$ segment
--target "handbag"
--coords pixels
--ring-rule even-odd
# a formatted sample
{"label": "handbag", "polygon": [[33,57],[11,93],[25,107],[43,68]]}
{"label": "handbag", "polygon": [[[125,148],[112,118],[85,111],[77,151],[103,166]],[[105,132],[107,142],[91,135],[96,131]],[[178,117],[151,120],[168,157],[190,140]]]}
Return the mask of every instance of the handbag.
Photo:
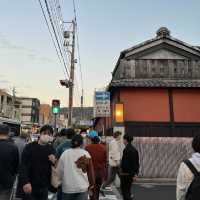
{"label": "handbag", "polygon": [[60,177],[59,177],[55,166],[51,166],[51,184],[54,188],[58,188],[61,184],[61,180]]}

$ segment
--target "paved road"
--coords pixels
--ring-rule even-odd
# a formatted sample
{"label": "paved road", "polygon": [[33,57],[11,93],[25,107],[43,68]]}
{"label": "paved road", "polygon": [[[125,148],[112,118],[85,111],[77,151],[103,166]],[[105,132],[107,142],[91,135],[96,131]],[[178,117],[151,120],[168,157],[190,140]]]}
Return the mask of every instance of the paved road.
{"label": "paved road", "polygon": [[133,188],[134,200],[176,200],[176,189],[175,185],[163,184],[162,185],[158,184],[153,184],[149,183],[151,184],[141,184],[133,185]]}
{"label": "paved road", "polygon": [[116,187],[112,185],[111,187],[107,187],[106,189],[108,190],[104,192],[105,197],[104,195],[103,197],[100,193],[100,197],[99,200],[118,200],[121,198],[118,198],[119,193],[116,188]]}
{"label": "paved road", "polygon": [[[118,194],[116,187],[113,186],[105,188],[107,189],[104,193],[105,196],[100,195],[100,196],[99,200],[118,200],[121,198],[118,198],[116,194]],[[51,193],[49,193],[49,197],[48,200],[57,200],[56,195]]]}
{"label": "paved road", "polygon": [[[150,183],[146,183],[144,184],[134,184],[133,187],[133,192],[134,196],[133,200],[176,200],[175,193],[175,189],[176,191],[175,185],[166,184]],[[121,196],[119,196],[119,190],[118,190],[113,186],[107,188],[108,190],[109,191],[105,192],[105,197],[101,196],[100,195],[100,200],[122,200]],[[51,200],[56,200],[56,198],[48,198]]]}

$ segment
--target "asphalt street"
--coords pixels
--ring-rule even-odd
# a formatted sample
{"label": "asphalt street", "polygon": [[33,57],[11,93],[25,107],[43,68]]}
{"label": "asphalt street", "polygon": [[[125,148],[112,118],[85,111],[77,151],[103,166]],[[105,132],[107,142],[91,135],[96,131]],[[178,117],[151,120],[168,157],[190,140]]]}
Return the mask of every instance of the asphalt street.
{"label": "asphalt street", "polygon": [[175,200],[176,198],[176,189],[175,185],[164,184],[146,183],[144,184],[134,184],[133,187],[132,191],[134,196],[133,200]]}
{"label": "asphalt street", "polygon": [[[175,193],[176,188],[174,184],[162,183],[163,184],[155,183],[142,183],[140,184],[138,183],[133,185],[132,190],[133,196],[133,200],[176,200],[176,191]],[[120,195],[120,191],[118,187],[118,191],[115,186],[110,186],[112,187],[108,187],[106,193],[105,191],[105,196],[100,195],[100,200],[122,200],[122,198]],[[56,200],[56,197],[52,195],[52,197],[50,194],[49,199],[50,200]]]}

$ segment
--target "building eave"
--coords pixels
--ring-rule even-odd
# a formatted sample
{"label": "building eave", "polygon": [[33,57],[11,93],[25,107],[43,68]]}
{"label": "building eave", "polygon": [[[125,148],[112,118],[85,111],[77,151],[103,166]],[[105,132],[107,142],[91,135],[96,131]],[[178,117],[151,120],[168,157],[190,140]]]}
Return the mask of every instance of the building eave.
{"label": "building eave", "polygon": [[123,79],[119,80],[112,80],[109,86],[109,90],[111,90],[111,88],[117,88],[126,87],[131,88],[129,87],[138,88],[200,88],[200,80],[179,80],[159,79]]}

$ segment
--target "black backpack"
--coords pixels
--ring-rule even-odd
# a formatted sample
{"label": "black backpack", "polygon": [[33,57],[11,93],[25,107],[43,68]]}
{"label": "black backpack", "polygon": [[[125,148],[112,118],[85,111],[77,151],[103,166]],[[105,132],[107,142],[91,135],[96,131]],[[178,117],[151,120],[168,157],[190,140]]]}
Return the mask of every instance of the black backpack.
{"label": "black backpack", "polygon": [[185,160],[184,162],[188,167],[190,169],[194,176],[194,178],[188,189],[185,200],[199,200],[200,198],[200,172],[197,171],[197,170],[189,160]]}

